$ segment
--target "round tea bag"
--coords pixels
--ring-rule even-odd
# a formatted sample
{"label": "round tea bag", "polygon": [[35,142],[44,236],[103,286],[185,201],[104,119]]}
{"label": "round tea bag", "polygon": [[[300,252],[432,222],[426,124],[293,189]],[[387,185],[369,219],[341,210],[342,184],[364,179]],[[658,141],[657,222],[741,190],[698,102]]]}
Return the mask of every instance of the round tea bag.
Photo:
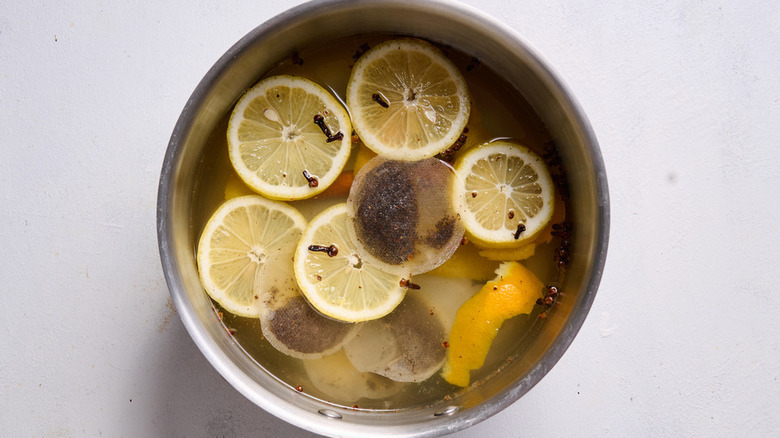
{"label": "round tea bag", "polygon": [[441,321],[425,303],[416,294],[409,294],[393,312],[382,318],[364,323],[357,335],[343,347],[347,356],[356,369],[362,372],[373,372],[399,382],[421,382],[430,377],[443,366],[446,355],[444,344],[447,331]]}
{"label": "round tea bag", "polygon": [[347,201],[349,218],[348,229],[361,254],[369,262],[390,273],[410,276],[428,271],[440,265],[450,257],[458,247],[464,234],[464,226],[450,196],[455,179],[455,173],[449,165],[435,158],[415,162],[390,160],[378,155],[363,166],[354,181]]}
{"label": "round tea bag", "polygon": [[261,330],[266,339],[278,350],[292,357],[310,359],[318,358],[337,351],[356,334],[357,324],[340,322],[323,316],[311,307],[299,290],[291,273],[285,281],[278,281],[262,296],[259,304],[260,310]]}

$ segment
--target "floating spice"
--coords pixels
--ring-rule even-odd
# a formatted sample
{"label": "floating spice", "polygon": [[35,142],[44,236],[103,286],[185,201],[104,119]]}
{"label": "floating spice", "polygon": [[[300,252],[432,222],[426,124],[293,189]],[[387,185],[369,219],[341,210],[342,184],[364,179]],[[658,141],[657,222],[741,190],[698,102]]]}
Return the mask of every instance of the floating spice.
{"label": "floating spice", "polygon": [[402,278],[399,283],[400,286],[409,289],[418,290],[421,288],[420,285],[413,283],[409,280],[405,278]]}
{"label": "floating spice", "polygon": [[343,139],[343,133],[339,131],[335,135],[331,135],[331,131],[325,122],[323,116],[319,114],[316,114],[313,121],[321,130],[326,137],[326,142],[330,143],[330,142]]}
{"label": "floating spice", "polygon": [[318,245],[313,244],[308,246],[308,250],[314,252],[325,252],[330,257],[335,257],[338,253],[338,249],[336,245],[332,244],[328,246]]}
{"label": "floating spice", "polygon": [[297,52],[294,52],[291,57],[291,60],[292,64],[300,66],[302,66],[304,62],[303,60]]}
{"label": "floating spice", "polygon": [[520,236],[522,232],[523,232],[526,230],[526,226],[524,224],[520,223],[521,224],[518,224],[517,228],[513,236],[515,240],[519,239]]}
{"label": "floating spice", "polygon": [[457,151],[461,149],[467,140],[467,135],[466,135],[469,131],[468,127],[465,127],[462,133],[456,141],[449,147],[439,154],[436,157],[442,160],[451,163],[454,161],[454,155]]}
{"label": "floating spice", "polygon": [[369,50],[370,50],[370,46],[366,43],[363,43],[354,54],[353,53],[352,59],[356,61],[364,54]]}
{"label": "floating spice", "polygon": [[471,71],[481,65],[481,61],[477,58],[476,57],[472,57],[469,64],[466,67],[466,71]]}
{"label": "floating spice", "polygon": [[318,179],[310,174],[308,170],[304,170],[303,173],[304,178],[307,180],[308,184],[309,187],[313,188],[318,187],[319,183]]}
{"label": "floating spice", "polygon": [[563,221],[565,222],[557,223],[552,225],[552,236],[560,238],[560,246],[555,250],[554,260],[560,268],[564,268],[568,266],[570,259],[570,235],[572,227],[572,223]]}
{"label": "floating spice", "polygon": [[557,191],[564,200],[569,199],[569,194],[568,183],[563,165],[563,161],[560,156],[554,142],[550,141],[545,143],[544,147],[544,151],[540,156],[545,162],[549,170]]}
{"label": "floating spice", "polygon": [[388,108],[389,104],[385,101],[381,95],[377,93],[376,93],[372,95],[372,100],[373,100],[378,104],[384,108]]}
{"label": "floating spice", "polygon": [[546,285],[546,291],[544,297],[537,299],[536,304],[541,305],[545,305],[549,307],[553,305],[555,301],[556,296],[558,295],[558,291],[557,287],[550,285]]}

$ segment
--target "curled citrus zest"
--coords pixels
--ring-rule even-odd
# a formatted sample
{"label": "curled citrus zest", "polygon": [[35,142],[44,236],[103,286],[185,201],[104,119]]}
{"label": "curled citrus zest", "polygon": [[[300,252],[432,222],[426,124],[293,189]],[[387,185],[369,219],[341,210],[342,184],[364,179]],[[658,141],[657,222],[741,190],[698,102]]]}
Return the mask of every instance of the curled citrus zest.
{"label": "curled citrus zest", "polygon": [[484,363],[491,345],[504,321],[517,315],[530,313],[536,301],[541,295],[543,284],[535,274],[519,263],[513,261],[502,263],[496,271],[497,277],[487,283],[458,309],[449,338],[448,357],[442,372],[444,379],[451,384],[464,387],[469,384],[472,370],[479,369]]}

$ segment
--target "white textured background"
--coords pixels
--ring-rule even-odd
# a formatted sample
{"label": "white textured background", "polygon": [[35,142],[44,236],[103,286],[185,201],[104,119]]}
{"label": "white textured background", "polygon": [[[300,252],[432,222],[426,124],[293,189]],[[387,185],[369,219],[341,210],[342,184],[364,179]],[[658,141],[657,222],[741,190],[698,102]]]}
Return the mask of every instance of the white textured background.
{"label": "white textured background", "polygon": [[[774,1],[674,1],[636,2],[468,0],[516,29],[554,66],[581,102],[599,139],[607,168],[612,202],[612,231],[606,271],[591,314],[568,352],[542,382],[511,407],[456,437],[579,436],[780,436],[780,6]],[[159,262],[155,224],[156,189],[164,151],[179,113],[197,83],[218,57],[250,29],[299,1],[83,1],[78,2],[0,1],[0,386],[0,435],[11,437],[113,436],[136,437],[304,437],[310,435],[259,410],[223,381],[200,354],[173,310]]]}

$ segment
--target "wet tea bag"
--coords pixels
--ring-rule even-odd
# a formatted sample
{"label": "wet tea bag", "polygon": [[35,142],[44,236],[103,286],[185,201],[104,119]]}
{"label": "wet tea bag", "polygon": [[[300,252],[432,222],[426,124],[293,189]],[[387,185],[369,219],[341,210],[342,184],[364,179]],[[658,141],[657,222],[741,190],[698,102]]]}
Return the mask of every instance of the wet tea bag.
{"label": "wet tea bag", "polygon": [[368,261],[391,273],[411,276],[431,270],[446,261],[457,248],[464,233],[464,227],[451,197],[455,175],[451,167],[435,157],[415,162],[390,160],[379,156],[369,161],[360,171],[356,177],[348,198],[349,230],[359,249]]}
{"label": "wet tea bag", "polygon": [[384,399],[390,397],[399,391],[405,385],[374,373],[358,371],[349,361],[342,349],[333,354],[317,359],[303,361],[303,365],[309,379],[317,390],[328,395],[331,401],[352,405],[362,398],[375,399]]}
{"label": "wet tea bag", "polygon": [[290,356],[305,359],[315,359],[334,352],[339,349],[355,335],[359,324],[345,323],[325,317],[312,308],[301,293],[291,273],[287,275],[278,275],[279,280],[274,281],[274,285],[259,300],[261,327],[264,336],[278,350]]}
{"label": "wet tea bag", "polygon": [[420,382],[430,377],[443,366],[446,354],[444,344],[447,330],[440,319],[433,314],[429,306],[415,294],[407,294],[406,298],[393,312],[382,318],[364,323],[357,335],[344,347],[347,356],[356,369],[362,372],[373,372],[399,382]]}

